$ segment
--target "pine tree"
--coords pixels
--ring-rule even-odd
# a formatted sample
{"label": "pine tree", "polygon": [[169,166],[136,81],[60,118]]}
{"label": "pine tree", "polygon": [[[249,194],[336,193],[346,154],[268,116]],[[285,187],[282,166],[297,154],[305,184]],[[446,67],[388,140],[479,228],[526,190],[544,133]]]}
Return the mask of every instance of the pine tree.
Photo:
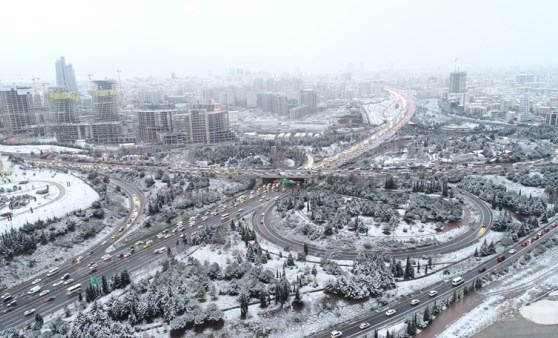
{"label": "pine tree", "polygon": [[38,313],[35,315],[35,319],[34,328],[36,330],[40,330],[42,327],[44,323],[44,320],[42,316]]}
{"label": "pine tree", "polygon": [[295,293],[295,299],[294,297],[293,303],[299,304],[302,303],[301,297],[300,294],[299,289],[297,286]]}
{"label": "pine tree", "polygon": [[308,254],[308,245],[305,243],[304,242],[303,249],[305,256],[309,255]]}
{"label": "pine tree", "polygon": [[414,269],[411,263],[410,256],[407,256],[404,278],[406,279],[410,279],[414,278]]}
{"label": "pine tree", "polygon": [[101,283],[103,295],[104,293],[105,295],[110,293],[110,291],[109,287],[108,282],[105,276],[103,274],[102,279],[102,283]]}
{"label": "pine tree", "polygon": [[312,275],[316,276],[317,274],[317,272],[316,265],[314,264],[311,271]]}
{"label": "pine tree", "polygon": [[478,278],[475,281],[475,289],[479,289],[482,288],[482,280]]}
{"label": "pine tree", "polygon": [[426,306],[423,313],[423,320],[425,323],[429,323],[431,320],[431,316],[429,306]]}
{"label": "pine tree", "polygon": [[241,314],[240,318],[242,319],[246,319],[247,314],[248,310],[248,297],[243,291],[240,296],[240,306]]}
{"label": "pine tree", "polygon": [[379,334],[377,329],[375,329],[374,332],[374,338],[379,338]]}
{"label": "pine tree", "polygon": [[262,308],[266,308],[268,305],[268,300],[267,302],[268,297],[267,292],[262,292],[264,291],[260,292],[260,297],[259,295],[260,301],[260,307]]}

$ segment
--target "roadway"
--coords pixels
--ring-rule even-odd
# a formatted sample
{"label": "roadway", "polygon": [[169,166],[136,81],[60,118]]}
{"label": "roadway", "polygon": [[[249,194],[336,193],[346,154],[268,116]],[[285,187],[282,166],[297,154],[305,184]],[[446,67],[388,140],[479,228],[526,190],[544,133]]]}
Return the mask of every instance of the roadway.
{"label": "roadway", "polygon": [[[350,322],[339,325],[334,329],[343,332],[343,337],[358,337],[368,334],[373,334],[373,330],[384,328],[409,318],[416,312],[418,316],[422,316],[426,304],[430,306],[437,300],[439,305],[442,300],[452,297],[454,290],[460,291],[478,278],[482,278],[507,266],[516,261],[523,255],[531,251],[534,247],[539,245],[545,238],[556,234],[558,228],[552,227],[547,224],[531,234],[521,241],[506,250],[516,249],[516,254],[511,254],[507,251],[498,255],[503,255],[507,258],[502,262],[498,262],[496,256],[492,259],[479,265],[461,276],[464,280],[464,283],[458,286],[453,286],[451,281],[441,281],[425,290],[421,291],[385,308],[362,317]],[[529,238],[538,233],[545,228],[549,228],[549,233],[543,233],[542,238],[535,241],[530,241]],[[329,337],[329,333],[330,329],[312,335],[312,337]],[[387,316],[384,312],[388,309],[393,309],[397,311],[393,316]],[[361,323],[369,323],[371,327],[361,330],[359,327]],[[414,306],[409,303],[413,299],[418,299],[420,303]],[[437,291],[437,296],[429,296],[430,289]],[[482,272],[478,272],[481,267],[487,270]],[[526,243],[526,247],[521,246],[524,241]]]}
{"label": "roadway", "polygon": [[[433,255],[449,253],[465,248],[473,244],[486,234],[493,222],[493,215],[491,210],[484,201],[472,194],[462,190],[458,189],[459,193],[464,195],[476,206],[480,213],[480,219],[471,230],[447,242],[438,245],[398,251],[396,252],[387,252],[383,251],[384,254],[399,258],[409,256]],[[313,244],[293,239],[287,238],[279,234],[272,224],[270,213],[276,203],[271,203],[261,209],[264,216],[259,216],[254,219],[254,229],[259,236],[283,248],[288,246],[293,251],[302,251],[305,243],[307,245],[309,254],[320,257],[329,257],[334,259],[347,260],[353,260],[362,250],[338,250]]]}
{"label": "roadway", "polygon": [[[99,288],[101,284],[101,277],[105,276],[109,282],[112,276],[125,270],[133,271],[165,259],[165,255],[155,254],[153,250],[167,247],[174,251],[184,246],[180,244],[177,248],[176,242],[180,238],[179,232],[175,233],[169,232],[169,238],[143,238],[144,242],[150,239],[154,242],[150,248],[132,245],[122,245],[113,251],[115,252],[110,260],[105,262],[101,258],[105,253],[109,245],[118,245],[118,240],[115,244],[111,244],[111,235],[119,234],[118,229],[121,225],[125,228],[135,209],[143,210],[145,203],[141,191],[129,184],[111,178],[111,183],[117,185],[131,197],[130,213],[127,219],[118,226],[113,233],[106,236],[107,245],[98,245],[91,255],[84,254],[80,262],[70,260],[58,266],[60,271],[48,278],[45,273],[35,278],[42,278],[41,283],[35,284],[42,287],[40,291],[32,295],[28,295],[27,291],[33,286],[30,280],[24,282],[3,292],[13,295],[18,304],[11,312],[3,313],[7,306],[0,304],[0,327],[5,328],[17,326],[34,319],[34,315],[24,316],[25,310],[36,309],[36,313],[44,315],[57,310],[75,301],[78,295],[66,296],[66,288],[78,284],[82,284],[82,291],[89,285],[92,277],[96,277]],[[236,206],[228,206],[227,212],[230,216],[225,221],[227,227],[232,217],[243,217],[271,203],[275,197],[280,196],[281,192],[270,192],[266,194],[268,201],[257,195]],[[208,214],[206,221],[199,221],[192,227],[187,226],[183,233],[186,237],[196,230],[200,225],[213,225],[221,223],[221,206],[217,206],[213,210],[217,215]],[[62,284],[53,286],[67,272],[74,281],[67,285]],[[88,266],[92,261],[98,265],[98,270],[92,273]],[[119,257],[129,251],[130,246],[135,246],[135,252],[127,257]],[[133,194],[139,197],[140,205],[133,205]],[[42,297],[38,297],[39,292],[44,290],[50,290],[50,293]],[[44,302],[51,296],[55,297],[52,301]]]}

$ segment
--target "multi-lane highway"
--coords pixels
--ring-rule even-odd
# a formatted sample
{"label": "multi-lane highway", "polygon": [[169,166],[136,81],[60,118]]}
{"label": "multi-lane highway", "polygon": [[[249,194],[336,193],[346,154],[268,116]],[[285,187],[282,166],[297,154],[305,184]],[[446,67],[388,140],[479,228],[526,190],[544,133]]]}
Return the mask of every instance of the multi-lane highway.
{"label": "multi-lane highway", "polygon": [[[17,304],[11,312],[3,313],[8,307],[4,304],[0,308],[0,327],[5,328],[17,326],[33,319],[34,315],[25,316],[24,312],[34,308],[36,313],[44,314],[49,313],[75,301],[76,297],[66,295],[67,288],[78,284],[82,285],[82,291],[91,283],[91,277],[96,277],[99,286],[103,275],[110,280],[112,276],[125,270],[132,271],[164,258],[165,254],[156,254],[155,250],[169,247],[172,253],[177,248],[176,243],[181,236],[187,236],[194,231],[201,225],[210,225],[224,223],[228,226],[231,219],[245,216],[266,206],[283,193],[275,191],[266,192],[265,196],[255,195],[243,203],[239,203],[235,206],[227,205],[226,212],[222,211],[222,206],[215,208],[207,213],[207,219],[203,222],[201,214],[193,226],[186,225],[183,232],[174,232],[169,231],[166,237],[159,238],[153,236],[142,241],[153,240],[152,245],[146,248],[142,245],[129,245],[121,246],[112,251],[111,260],[105,261],[100,257],[106,254],[107,248],[111,243],[111,237],[116,234],[123,236],[118,230],[122,226],[127,227],[129,221],[134,215],[135,210],[142,211],[145,205],[143,197],[138,189],[126,183],[111,178],[111,183],[119,186],[129,195],[131,203],[129,216],[122,224],[115,228],[115,232],[107,236],[105,245],[99,245],[90,255],[85,252],[79,262],[72,260],[56,266],[60,269],[53,275],[47,278],[47,272],[35,278],[42,278],[39,283],[32,285],[30,280],[3,292],[9,294],[14,298]],[[58,283],[66,273],[73,281],[67,284]],[[31,295],[27,294],[28,290],[37,285],[41,285],[41,290]],[[97,269],[93,273],[89,266],[93,262],[97,264]],[[51,291],[47,294],[39,298],[38,293],[45,290]],[[130,247],[134,247],[134,253],[128,255]],[[224,213],[230,214],[228,218],[222,219]],[[179,250],[184,249],[184,244],[179,244]],[[133,196],[138,196],[135,202]],[[51,300],[47,301],[50,297],[55,297]],[[114,245],[118,246],[118,242]]]}
{"label": "multi-lane highway", "polygon": [[[376,329],[383,328],[404,320],[417,313],[417,316],[421,316],[425,305],[431,306],[434,301],[438,300],[438,304],[444,299],[452,297],[454,290],[460,290],[474,282],[476,278],[481,278],[494,272],[512,263],[541,243],[547,237],[549,237],[558,231],[554,223],[545,225],[502,253],[494,257],[462,275],[463,283],[456,286],[452,285],[452,280],[442,281],[400,302],[390,305],[378,312],[374,312],[369,315],[358,318],[348,323],[339,325],[334,329],[342,332],[344,337],[359,337],[372,332]],[[312,337],[330,337],[329,330],[317,333]],[[388,309],[392,309],[396,311],[394,315],[388,316],[385,313]],[[365,329],[360,329],[361,323],[367,323],[371,325]],[[410,305],[413,299],[419,300],[419,304],[415,305]],[[436,291],[436,296],[429,295],[430,291]],[[535,236],[541,237],[538,240],[532,240]],[[499,261],[501,256],[505,256],[505,260]],[[512,254],[509,252],[516,252]]]}

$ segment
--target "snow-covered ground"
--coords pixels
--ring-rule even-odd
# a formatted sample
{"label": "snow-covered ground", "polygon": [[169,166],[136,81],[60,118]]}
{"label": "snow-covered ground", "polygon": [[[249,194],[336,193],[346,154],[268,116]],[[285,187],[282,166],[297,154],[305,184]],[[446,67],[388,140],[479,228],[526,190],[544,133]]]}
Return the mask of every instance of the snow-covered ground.
{"label": "snow-covered ground", "polygon": [[543,188],[534,187],[530,187],[524,186],[519,183],[514,182],[509,180],[505,177],[497,175],[483,175],[482,178],[489,179],[496,184],[505,186],[507,190],[510,190],[519,193],[521,190],[521,194],[526,196],[541,197],[546,196]]}
{"label": "snow-covered ground", "polygon": [[32,153],[36,154],[40,154],[41,151],[46,152],[60,153],[64,152],[77,153],[84,152],[83,150],[72,148],[58,146],[52,145],[0,145],[0,152],[3,153],[28,154]]}
{"label": "snow-covered ground", "polygon": [[451,324],[437,337],[446,338],[470,337],[499,320],[511,314],[518,309],[524,317],[537,323],[546,325],[558,323],[558,301],[550,300],[541,300],[531,304],[535,300],[548,293],[548,290],[557,290],[558,286],[558,247],[553,247],[535,258],[531,258],[525,265],[511,266],[508,273],[500,277],[498,281],[482,289],[481,293],[487,297],[483,302],[474,309]]}
{"label": "snow-covered ground", "polygon": [[[17,195],[27,194],[37,198],[30,201],[25,208],[10,210],[8,203],[0,208],[0,213],[13,212],[13,218],[9,221],[3,217],[0,226],[0,232],[12,228],[19,228],[28,222],[33,224],[36,220],[57,217],[63,217],[75,210],[89,208],[93,202],[99,199],[99,195],[81,179],[73,175],[46,169],[23,169],[7,160],[7,157],[1,157],[2,164],[7,176],[3,177],[0,188],[11,189],[15,186],[22,187],[17,192],[5,193],[1,195],[9,197]],[[48,184],[49,190],[48,194],[37,194],[37,191],[44,190]],[[19,183],[29,181],[25,184]]]}

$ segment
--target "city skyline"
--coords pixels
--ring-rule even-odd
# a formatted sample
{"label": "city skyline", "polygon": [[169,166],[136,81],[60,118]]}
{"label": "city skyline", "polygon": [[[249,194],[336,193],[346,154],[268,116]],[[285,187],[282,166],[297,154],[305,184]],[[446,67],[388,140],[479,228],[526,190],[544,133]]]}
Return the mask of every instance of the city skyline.
{"label": "city skyline", "polygon": [[[110,3],[103,0],[83,2],[78,10],[71,1],[59,0],[54,4],[33,1],[29,4],[11,3],[5,7],[10,14],[0,25],[6,31],[17,26],[17,34],[2,37],[3,45],[8,50],[0,67],[0,80],[5,84],[37,78],[47,82],[56,79],[52,64],[62,55],[75,66],[77,82],[86,81],[89,73],[96,79],[118,78],[117,70],[122,70],[122,78],[154,76],[168,78],[173,71],[180,77],[224,74],[227,69],[242,68],[279,74],[287,72],[293,74],[297,69],[305,73],[330,73],[364,69],[371,72],[387,70],[418,69],[432,69],[444,72],[454,69],[456,58],[461,69],[513,67],[528,71],[542,67],[556,67],[557,48],[550,43],[558,26],[552,16],[558,5],[550,1],[538,2],[536,6],[511,5],[505,1],[449,3],[435,1],[375,3],[356,1],[341,4],[329,2],[306,1],[300,4],[288,1],[196,2],[168,2],[162,7],[151,1]],[[33,11],[23,10],[22,6],[31,7]],[[66,20],[54,20],[62,16]]]}

